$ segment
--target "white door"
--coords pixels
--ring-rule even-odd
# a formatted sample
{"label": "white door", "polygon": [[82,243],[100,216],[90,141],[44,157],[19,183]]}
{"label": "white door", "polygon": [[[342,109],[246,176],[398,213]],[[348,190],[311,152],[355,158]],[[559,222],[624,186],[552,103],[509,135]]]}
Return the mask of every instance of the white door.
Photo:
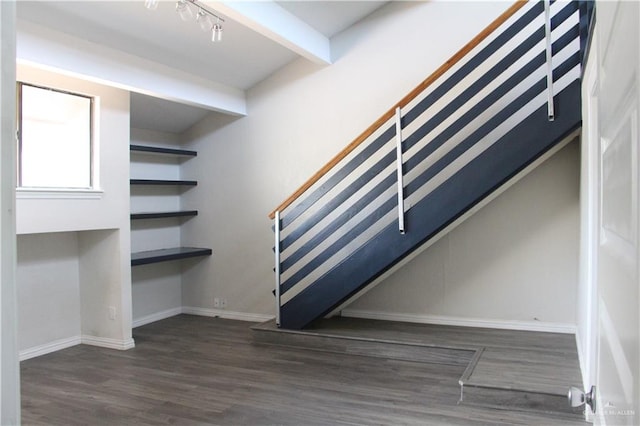
{"label": "white door", "polygon": [[599,162],[596,167],[599,178],[599,196],[597,202],[599,220],[596,240],[597,278],[597,345],[596,370],[597,402],[596,423],[610,425],[640,425],[640,408],[638,403],[640,392],[640,366],[639,263],[639,226],[638,213],[640,196],[638,183],[640,71],[640,34],[638,29],[640,21],[640,3],[636,1],[603,1],[596,4],[597,45],[598,79],[597,101]]}

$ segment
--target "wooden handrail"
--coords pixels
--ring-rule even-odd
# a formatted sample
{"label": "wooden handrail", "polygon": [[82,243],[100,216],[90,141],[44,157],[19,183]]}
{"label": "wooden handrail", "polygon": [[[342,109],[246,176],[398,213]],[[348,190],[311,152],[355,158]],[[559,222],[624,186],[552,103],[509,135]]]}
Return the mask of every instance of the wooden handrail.
{"label": "wooden handrail", "polygon": [[275,219],[275,211],[282,211],[290,205],[331,169],[355,149],[370,136],[384,123],[395,115],[395,111],[398,107],[403,108],[446,72],[450,69],[508,19],[512,16],[527,3],[527,0],[517,0],[514,4],[484,29],[468,43],[464,46],[422,82],[357,137],[339,153],[334,157],[275,209],[269,215],[269,219]]}

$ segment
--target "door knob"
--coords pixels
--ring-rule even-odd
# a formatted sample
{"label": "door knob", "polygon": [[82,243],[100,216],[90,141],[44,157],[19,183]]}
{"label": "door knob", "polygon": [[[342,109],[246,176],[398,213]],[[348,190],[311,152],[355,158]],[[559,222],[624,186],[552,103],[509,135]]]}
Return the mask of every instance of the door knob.
{"label": "door knob", "polygon": [[595,413],[596,409],[596,387],[592,386],[589,392],[587,393],[580,389],[576,387],[571,387],[568,392],[568,401],[571,407],[580,407],[586,404],[590,407],[592,412]]}

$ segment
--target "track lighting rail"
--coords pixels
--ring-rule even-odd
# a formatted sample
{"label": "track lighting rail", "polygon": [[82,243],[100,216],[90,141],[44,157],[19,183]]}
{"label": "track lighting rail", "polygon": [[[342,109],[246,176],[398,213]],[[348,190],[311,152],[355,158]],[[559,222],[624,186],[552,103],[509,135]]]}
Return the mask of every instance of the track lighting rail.
{"label": "track lighting rail", "polygon": [[[222,24],[226,21],[196,0],[177,0],[175,7],[176,11],[182,20],[187,21],[193,19],[195,15],[195,20],[203,31],[210,32],[212,42],[221,42],[223,29]],[[160,0],[145,0],[144,4],[147,9],[152,10],[157,9]],[[194,9],[196,11],[194,16]]]}

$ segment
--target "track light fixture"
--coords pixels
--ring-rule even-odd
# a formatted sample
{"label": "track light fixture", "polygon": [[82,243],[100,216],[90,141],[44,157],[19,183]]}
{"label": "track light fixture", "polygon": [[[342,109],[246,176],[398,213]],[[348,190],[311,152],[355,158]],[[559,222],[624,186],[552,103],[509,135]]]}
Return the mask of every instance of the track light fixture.
{"label": "track light fixture", "polygon": [[213,26],[212,31],[212,42],[220,42],[222,39],[222,26],[220,22],[216,22]]}
{"label": "track light fixture", "polygon": [[[195,0],[177,0],[175,7],[176,11],[182,20],[186,21],[191,20],[194,16],[194,9],[198,9],[195,15],[195,20],[203,31],[211,32],[211,38],[212,42],[220,42],[222,39],[222,23],[226,21]],[[147,9],[152,10],[157,9],[160,0],[145,0],[144,4]]]}

